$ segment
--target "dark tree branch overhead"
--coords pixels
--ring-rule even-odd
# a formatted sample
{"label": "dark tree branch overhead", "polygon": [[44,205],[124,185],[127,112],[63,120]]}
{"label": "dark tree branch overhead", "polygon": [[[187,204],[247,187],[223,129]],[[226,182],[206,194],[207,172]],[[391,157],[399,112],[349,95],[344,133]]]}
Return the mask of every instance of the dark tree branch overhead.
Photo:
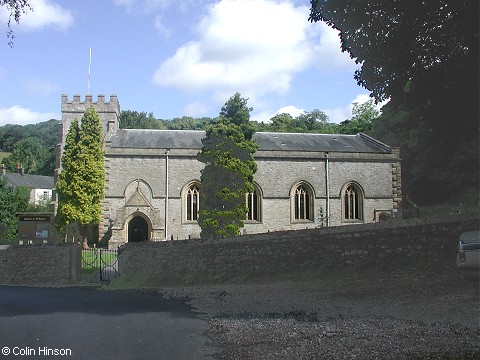
{"label": "dark tree branch overhead", "polygon": [[437,201],[469,187],[478,189],[479,177],[479,5],[478,0],[356,0],[312,0],[309,21],[323,21],[340,32],[341,47],[360,66],[353,76],[358,84],[368,90],[377,103],[389,99],[374,127],[373,135],[392,145],[401,147],[405,176],[404,189],[423,197],[430,191],[427,201]]}
{"label": "dark tree branch overhead", "polygon": [[[478,24],[478,0],[443,0],[421,1],[397,0],[386,1],[376,0],[312,0],[309,20],[313,22],[323,21],[340,32],[342,51],[346,51],[362,67],[354,73],[358,84],[369,90],[378,103],[402,92],[409,91],[416,81],[424,78],[425,73],[440,68],[449,63],[461,66],[467,73],[471,70],[469,66],[472,58],[478,60],[479,29]],[[470,79],[473,73],[468,73]]]}
{"label": "dark tree branch overhead", "polygon": [[14,32],[11,26],[12,19],[18,24],[22,15],[27,13],[29,11],[33,11],[33,7],[30,5],[28,0],[0,0],[0,6],[5,6],[9,15],[7,25],[7,38],[9,39],[8,43],[10,47],[13,47]]}

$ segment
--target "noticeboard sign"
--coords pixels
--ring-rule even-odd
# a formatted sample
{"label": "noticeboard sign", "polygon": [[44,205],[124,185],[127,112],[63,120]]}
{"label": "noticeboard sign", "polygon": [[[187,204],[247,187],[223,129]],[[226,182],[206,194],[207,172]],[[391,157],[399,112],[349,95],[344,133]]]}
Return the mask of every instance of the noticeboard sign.
{"label": "noticeboard sign", "polygon": [[19,217],[19,221],[27,221],[50,222],[51,220],[51,216],[47,215],[20,215]]}
{"label": "noticeboard sign", "polygon": [[33,243],[39,243],[50,242],[53,238],[53,223],[52,225],[53,214],[31,213],[17,213],[19,221],[18,232],[18,238],[20,242]]}

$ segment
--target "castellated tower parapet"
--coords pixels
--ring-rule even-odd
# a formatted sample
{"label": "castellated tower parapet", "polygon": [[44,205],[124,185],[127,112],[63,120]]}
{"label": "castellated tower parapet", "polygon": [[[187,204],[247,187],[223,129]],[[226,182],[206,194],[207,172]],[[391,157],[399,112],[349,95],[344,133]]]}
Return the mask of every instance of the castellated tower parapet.
{"label": "castellated tower parapet", "polygon": [[92,95],[86,95],[84,101],[81,101],[81,95],[73,95],[73,99],[69,101],[68,95],[62,94],[61,97],[61,103],[62,119],[59,131],[58,142],[56,152],[55,181],[61,167],[60,159],[62,155],[67,133],[74,119],[80,120],[87,109],[91,106],[93,106],[97,112],[103,125],[104,131],[104,136],[107,137],[118,129],[118,121],[120,114],[120,107],[118,99],[116,95],[110,95],[109,101],[105,101],[105,95],[101,94],[97,96],[97,102],[93,101]]}
{"label": "castellated tower parapet", "polygon": [[[68,95],[62,94],[61,99],[62,123],[68,123],[67,129],[63,129],[68,131],[68,128],[74,118],[80,120],[86,110],[91,106],[93,106],[99,115],[104,126],[104,130],[105,134],[113,132],[118,129],[118,118],[120,114],[120,106],[116,95],[111,95],[108,102],[105,101],[105,95],[98,95],[97,101],[93,102],[92,95],[86,95],[84,101],[81,102],[80,95],[73,95],[72,101],[68,101]],[[65,138],[66,132],[64,133],[63,139]]]}

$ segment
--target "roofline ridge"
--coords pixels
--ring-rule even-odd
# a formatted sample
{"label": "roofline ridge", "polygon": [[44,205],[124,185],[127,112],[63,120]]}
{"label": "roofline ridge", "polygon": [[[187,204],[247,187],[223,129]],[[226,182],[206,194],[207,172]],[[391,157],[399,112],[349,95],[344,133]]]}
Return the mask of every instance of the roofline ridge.
{"label": "roofline ridge", "polygon": [[122,129],[118,129],[118,130],[129,131],[148,131],[167,132],[174,132],[178,131],[187,132],[205,132],[205,130],[201,130],[185,129],[134,129],[126,128],[128,129],[123,128]]}
{"label": "roofline ridge", "polygon": [[375,146],[380,148],[383,150],[390,152],[392,151],[392,148],[384,143],[362,132],[360,132],[355,135],[370,143]]}
{"label": "roofline ridge", "polygon": [[316,133],[296,132],[279,132],[265,131],[261,131],[259,132],[254,132],[257,134],[277,134],[296,135],[308,135],[315,136],[313,135],[322,136],[332,136],[339,137],[337,136],[348,137],[354,137],[357,135],[345,134],[332,134]]}

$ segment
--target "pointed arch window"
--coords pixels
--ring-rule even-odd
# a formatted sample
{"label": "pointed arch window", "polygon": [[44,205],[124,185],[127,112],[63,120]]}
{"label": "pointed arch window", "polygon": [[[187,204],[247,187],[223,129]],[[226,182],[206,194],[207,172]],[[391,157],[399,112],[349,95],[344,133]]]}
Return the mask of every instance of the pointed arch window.
{"label": "pointed arch window", "polygon": [[293,221],[313,221],[313,191],[309,185],[302,183],[295,187],[292,193]]}
{"label": "pointed arch window", "polygon": [[185,195],[185,221],[190,222],[198,221],[198,215],[200,200],[200,193],[199,184],[195,182],[195,183],[190,184],[186,190]]}
{"label": "pointed arch window", "polygon": [[361,189],[358,185],[352,183],[347,185],[344,191],[342,200],[343,206],[343,219],[347,221],[363,221],[363,193]]}
{"label": "pointed arch window", "polygon": [[261,192],[258,187],[254,184],[254,191],[246,194],[246,206],[248,210],[246,216],[246,220],[249,221],[253,221],[260,222],[261,220]]}

